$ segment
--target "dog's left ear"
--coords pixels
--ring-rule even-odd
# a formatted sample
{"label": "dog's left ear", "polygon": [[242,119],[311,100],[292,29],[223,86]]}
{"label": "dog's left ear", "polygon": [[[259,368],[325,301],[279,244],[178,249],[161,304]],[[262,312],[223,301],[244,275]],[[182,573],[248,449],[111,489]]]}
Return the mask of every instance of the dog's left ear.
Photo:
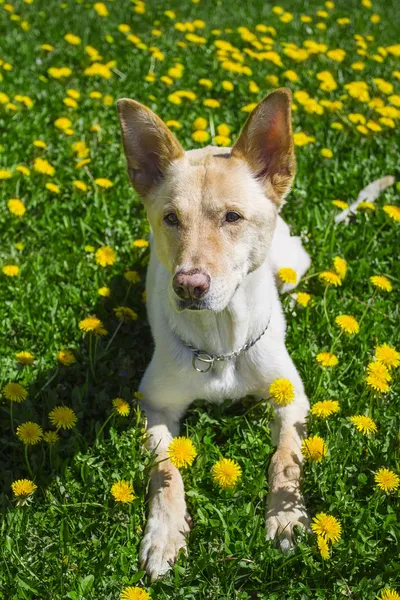
{"label": "dog's left ear", "polygon": [[291,91],[286,88],[281,88],[274,91],[258,104],[249,117],[238,139],[232,149],[232,156],[245,160],[255,178],[261,182],[267,194],[276,204],[280,205],[290,189],[295,173],[295,163],[291,119]]}

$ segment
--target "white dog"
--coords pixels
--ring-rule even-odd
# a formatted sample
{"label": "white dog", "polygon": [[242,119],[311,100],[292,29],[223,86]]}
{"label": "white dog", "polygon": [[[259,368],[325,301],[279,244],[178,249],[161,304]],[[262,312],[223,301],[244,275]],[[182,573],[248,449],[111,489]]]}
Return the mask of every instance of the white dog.
{"label": "white dog", "polygon": [[[294,525],[307,526],[308,520],[300,489],[302,455],[301,446],[309,404],[299,375],[285,347],[285,322],[277,290],[277,270],[281,267],[293,267],[299,277],[309,268],[310,260],[298,238],[290,237],[289,229],[278,215],[279,209],[291,185],[295,170],[291,121],[291,95],[289,90],[280,89],[273,92],[256,107],[232,149],[212,147],[185,152],[167,127],[151,110],[132,100],[120,99],[118,106],[128,170],[133,185],[143,199],[152,229],[151,255],[147,278],[148,315],[155,343],[154,355],[140,385],[143,396],[142,407],[148,419],[149,446],[162,461],[172,438],[179,434],[179,421],[193,401],[200,398],[216,403],[249,395],[268,398],[270,384],[280,377],[290,380],[295,388],[295,400],[285,408],[274,403],[275,413],[271,434],[277,447],[269,469],[269,493],[266,517],[267,537],[278,539],[283,550],[291,546]],[[189,521],[180,471],[164,459],[151,473],[149,517],[140,553],[142,563],[153,580],[166,572],[186,543]]]}

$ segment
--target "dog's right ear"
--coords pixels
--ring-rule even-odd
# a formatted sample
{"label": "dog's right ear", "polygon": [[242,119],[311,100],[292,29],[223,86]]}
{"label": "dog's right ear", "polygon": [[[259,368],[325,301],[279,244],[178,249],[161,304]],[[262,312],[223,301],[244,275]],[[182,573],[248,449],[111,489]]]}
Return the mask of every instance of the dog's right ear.
{"label": "dog's right ear", "polygon": [[123,143],[128,165],[128,172],[133,186],[141,196],[145,197],[153,187],[162,180],[169,165],[175,160],[184,155],[184,151],[175,137],[159,117],[142,104],[133,100],[122,98],[117,103],[122,133]]}

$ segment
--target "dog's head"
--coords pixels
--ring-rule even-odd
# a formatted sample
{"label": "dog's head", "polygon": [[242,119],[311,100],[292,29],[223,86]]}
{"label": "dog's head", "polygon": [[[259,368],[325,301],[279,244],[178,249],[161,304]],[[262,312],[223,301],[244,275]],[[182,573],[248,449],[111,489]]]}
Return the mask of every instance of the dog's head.
{"label": "dog's head", "polygon": [[279,207],[289,190],[294,176],[295,168],[291,122],[291,92],[286,89],[278,89],[265,98],[252,112],[232,149],[209,147],[185,152],[175,137],[161,120],[150,110],[136,101],[125,99],[118,100],[118,108],[129,175],[133,186],[142,197],[154,235],[155,249],[159,259],[171,275],[170,296],[176,309],[208,310],[221,311],[226,307],[244,277],[263,263],[271,242]]}

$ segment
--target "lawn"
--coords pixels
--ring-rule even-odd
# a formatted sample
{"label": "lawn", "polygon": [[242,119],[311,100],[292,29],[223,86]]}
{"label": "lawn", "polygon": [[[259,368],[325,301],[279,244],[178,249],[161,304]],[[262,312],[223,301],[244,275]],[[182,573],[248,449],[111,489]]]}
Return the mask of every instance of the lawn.
{"label": "lawn", "polygon": [[[399,547],[400,403],[396,351],[375,349],[384,344],[399,350],[399,271],[400,185],[395,183],[382,192],[375,204],[363,203],[347,223],[335,224],[334,218],[370,182],[390,174],[399,179],[400,67],[400,4],[395,0],[284,1],[280,7],[261,0],[148,2],[119,0],[105,2],[17,0],[13,4],[0,2],[0,323],[0,534],[0,598],[7,600],[117,600],[126,586],[138,586],[154,598],[266,600],[398,599],[400,575]],[[286,556],[265,540],[264,510],[268,489],[266,473],[273,450],[268,427],[273,414],[267,402],[210,407],[200,401],[189,410],[181,431],[194,442],[199,456],[183,473],[193,525],[187,553],[163,580],[151,584],[139,563],[138,551],[145,524],[147,483],[152,456],[143,449],[145,430],[137,387],[153,352],[144,299],[149,229],[141,202],[128,183],[115,104],[119,97],[135,98],[160,114],[187,149],[211,143],[231,145],[253,105],[278,86],[290,87],[294,95],[293,117],[298,172],[282,214],[312,256],[313,266],[296,290],[311,295],[306,307],[290,294],[281,297],[288,322],[287,345],[303,379],[312,406],[323,400],[339,401],[339,411],[325,418],[310,414],[308,432],[324,439],[328,453],[319,461],[305,461],[304,494],[311,518],[323,512],[340,520],[342,538],[330,548],[329,558],[322,559],[314,533],[299,533],[297,549]],[[235,488],[222,491],[212,480],[211,467],[221,456],[236,460],[243,471]],[[112,485],[121,480],[130,482],[136,498],[130,503],[117,502],[111,494]],[[38,487],[30,494],[16,496],[10,485],[20,479],[30,479]],[[340,315],[354,316],[360,329],[349,335],[335,320]],[[376,472],[384,467],[392,471],[392,484],[386,491],[377,485]],[[103,326],[85,334],[79,323],[95,315]],[[326,351],[336,356],[335,366],[323,366],[316,357]],[[350,418],[359,415],[370,417],[368,434]],[[26,422],[37,424],[28,445]],[[378,288],[370,278],[383,275]],[[69,407],[62,417],[54,408]],[[128,403],[116,406],[116,397]]]}

